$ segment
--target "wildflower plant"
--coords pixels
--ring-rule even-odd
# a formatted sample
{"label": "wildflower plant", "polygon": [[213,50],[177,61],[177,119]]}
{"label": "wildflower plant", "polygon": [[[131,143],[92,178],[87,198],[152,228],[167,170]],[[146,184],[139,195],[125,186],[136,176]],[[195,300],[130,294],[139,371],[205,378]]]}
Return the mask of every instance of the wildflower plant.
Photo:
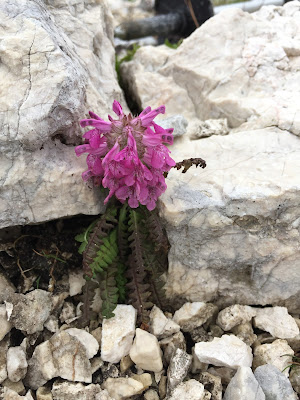
{"label": "wildflower plant", "polygon": [[206,166],[202,159],[189,159],[177,164],[170,156],[170,150],[165,146],[173,144],[173,128],[165,129],[154,122],[156,115],[165,113],[165,106],[161,106],[153,110],[148,106],[136,117],[125,115],[120,104],[114,100],[112,109],[118,118],[108,117],[109,121],[105,121],[93,112],[89,112],[90,118],[79,121],[82,127],[92,127],[83,135],[85,143],[74,148],[77,156],[87,153],[87,169],[82,175],[84,182],[91,179],[93,183],[109,190],[104,202],[108,206],[106,212],[82,234],[75,237],[81,244],[79,251],[83,256],[83,265],[87,275],[98,281],[101,291],[103,317],[110,318],[118,302],[126,302],[126,293],[132,305],[136,307],[141,322],[147,322],[148,309],[155,303],[162,308],[168,308],[163,289],[164,284],[162,279],[167,267],[168,241],[155,209],[158,198],[167,188],[165,178],[172,167],[180,168],[184,167],[184,173],[192,165]]}

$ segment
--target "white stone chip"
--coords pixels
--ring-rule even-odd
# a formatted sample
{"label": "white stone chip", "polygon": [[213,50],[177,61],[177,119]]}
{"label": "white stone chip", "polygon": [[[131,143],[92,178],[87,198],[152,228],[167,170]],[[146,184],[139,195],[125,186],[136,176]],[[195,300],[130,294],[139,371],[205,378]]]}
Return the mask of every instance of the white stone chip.
{"label": "white stone chip", "polygon": [[223,400],[265,400],[265,395],[257,381],[250,367],[239,367],[235,375],[228,385],[224,395]]}
{"label": "white stone chip", "polygon": [[28,363],[27,365],[26,355],[22,347],[20,346],[16,346],[18,347],[10,347],[7,352],[7,368],[8,378],[13,382],[17,382],[24,378],[26,374]]}
{"label": "white stone chip", "polygon": [[69,292],[71,297],[81,293],[82,291],[83,286],[85,285],[86,281],[83,276],[83,271],[79,271],[75,272],[73,271],[69,273]]}
{"label": "white stone chip", "polygon": [[256,315],[254,319],[254,325],[258,328],[265,331],[270,333],[273,337],[283,339],[287,339],[296,337],[299,333],[299,329],[295,320],[292,316],[288,314],[288,309],[285,307],[274,306],[276,307],[268,307],[256,310]]}
{"label": "white stone chip", "polygon": [[153,306],[149,316],[150,320],[150,332],[154,335],[159,339],[161,339],[172,335],[180,331],[180,326],[176,323],[170,319],[166,317],[162,311],[156,306]]}
{"label": "white stone chip", "polygon": [[[286,340],[278,339],[273,342],[274,343],[268,344],[264,344],[256,347],[254,351],[253,368],[254,370],[259,366],[266,364],[270,364],[276,367],[281,371],[283,371],[284,376],[288,377],[289,373],[289,368],[287,368],[291,363],[291,358],[294,354],[294,352],[288,344]],[[291,356],[285,356],[289,354]]]}
{"label": "white stone chip", "polygon": [[250,321],[256,315],[256,311],[252,307],[243,305],[236,304],[228,307],[219,312],[216,323],[225,331],[231,330],[234,327],[243,323]]}
{"label": "white stone chip", "polygon": [[201,383],[194,379],[191,379],[178,385],[174,390],[169,398],[169,400],[202,400],[204,397],[204,387]]}
{"label": "white stone chip", "polygon": [[89,333],[82,329],[72,328],[71,328],[64,330],[69,334],[77,338],[85,348],[87,353],[87,357],[90,359],[96,355],[99,349],[99,345],[97,340],[95,339],[93,335]]}
{"label": "white stone chip", "polygon": [[113,399],[118,400],[122,400],[138,394],[142,392],[144,388],[143,384],[134,379],[128,377],[126,378],[109,378],[103,383],[102,387],[107,390],[109,394]]}
{"label": "white stone chip", "polygon": [[102,360],[113,363],[118,363],[122,358],[128,354],[132,345],[134,334],[135,333],[136,317],[137,313],[134,307],[130,305],[117,305],[114,311],[115,316],[109,319],[104,319],[102,326],[101,355]]}
{"label": "white stone chip", "polygon": [[6,307],[4,304],[1,304],[0,307],[0,341],[4,338],[7,333],[11,330],[12,326],[12,324],[8,321],[8,317]]}
{"label": "white stone chip", "polygon": [[162,354],[157,338],[153,335],[141,329],[137,328],[136,331],[136,335],[132,346],[129,354],[133,362],[139,367],[147,371],[160,372],[163,367],[162,358]]}
{"label": "white stone chip", "polygon": [[214,340],[210,342],[200,342],[195,344],[195,353],[199,360],[204,363],[211,364],[217,366],[223,366],[236,369],[242,366],[251,367],[252,363],[252,352],[250,346],[246,345],[242,340],[233,335],[224,335],[220,338],[214,338]]}
{"label": "white stone chip", "polygon": [[210,303],[198,302],[191,303],[185,303],[180,309],[176,311],[173,317],[173,321],[179,325],[183,331],[187,332],[204,324],[218,310],[216,306]]}

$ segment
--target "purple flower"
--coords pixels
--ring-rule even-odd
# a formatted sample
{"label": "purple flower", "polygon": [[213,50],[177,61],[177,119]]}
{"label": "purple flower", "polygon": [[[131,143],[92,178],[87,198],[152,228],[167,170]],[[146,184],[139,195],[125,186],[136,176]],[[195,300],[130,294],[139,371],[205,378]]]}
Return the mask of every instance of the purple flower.
{"label": "purple flower", "polygon": [[75,151],[77,156],[88,152],[87,161],[88,170],[81,174],[84,180],[93,179],[94,183],[109,189],[109,194],[105,200],[105,204],[114,194],[123,204],[127,199],[130,207],[135,208],[142,204],[147,206],[150,211],[154,209],[158,198],[167,188],[163,173],[175,166],[175,162],[170,156],[170,150],[162,143],[173,144],[173,129],[165,129],[153,122],[154,118],[160,113],[165,114],[165,105],[152,110],[150,106],[143,110],[138,117],[133,118],[131,114],[125,115],[120,104],[114,100],[113,110],[119,118],[115,120],[108,115],[108,123],[92,112],[88,112],[91,118],[79,121],[82,127],[90,126],[94,128],[84,133],[85,144],[76,147]]}

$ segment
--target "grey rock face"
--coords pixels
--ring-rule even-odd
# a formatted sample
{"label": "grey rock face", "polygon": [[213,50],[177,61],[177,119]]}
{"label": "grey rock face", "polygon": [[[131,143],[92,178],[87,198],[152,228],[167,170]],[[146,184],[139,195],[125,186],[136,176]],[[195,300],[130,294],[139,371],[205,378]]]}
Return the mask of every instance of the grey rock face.
{"label": "grey rock face", "polygon": [[235,375],[229,384],[226,390],[224,395],[223,400],[267,400],[263,391],[259,384],[255,378],[252,371],[250,367],[240,367]]}
{"label": "grey rock face", "polygon": [[92,379],[92,374],[91,365],[88,358],[87,350],[77,338],[63,331],[54,335],[53,335],[51,339],[42,343],[36,347],[32,357],[28,363],[28,371],[24,381],[26,385],[33,389],[43,386],[47,381],[57,376],[67,380],[81,382],[91,383]]}
{"label": "grey rock face", "polygon": [[0,342],[0,383],[2,383],[7,377],[7,353],[9,345],[9,339],[8,335],[1,341]]}
{"label": "grey rock face", "polygon": [[174,137],[178,137],[182,136],[186,133],[188,124],[188,122],[184,116],[180,115],[175,115],[170,117],[169,117],[160,121],[159,125],[166,129],[171,128],[175,129],[174,130],[173,135]]}
{"label": "grey rock face", "polygon": [[92,384],[85,386],[81,383],[66,382],[62,382],[56,381],[53,385],[51,392],[54,400],[71,400],[85,398],[83,399],[90,400],[94,399],[97,394],[102,392],[100,385]]}
{"label": "grey rock face", "polygon": [[27,365],[26,355],[22,347],[20,346],[16,346],[18,347],[10,347],[7,352],[7,366],[8,378],[13,382],[17,382],[24,378],[26,374],[28,363]]}
{"label": "grey rock face", "polygon": [[199,377],[199,381],[204,385],[204,388],[209,385],[211,396],[211,400],[222,400],[222,387],[221,378],[213,375],[207,372],[201,372]]}
{"label": "grey rock face", "polygon": [[297,400],[298,396],[296,394],[293,390],[292,386],[289,380],[279,369],[272,365],[267,364],[257,368],[254,373],[256,379],[260,385],[265,395],[266,400]]}
{"label": "grey rock face", "polygon": [[90,108],[105,118],[115,97],[120,100],[121,92],[116,80],[114,68],[114,58],[112,20],[106,2],[78,1],[75,6],[71,1],[55,1],[3,0],[0,5],[0,17],[2,22],[0,80],[1,84],[0,105],[0,150],[2,155],[0,178],[0,227],[33,223],[84,212],[97,214],[102,208],[99,192],[91,190],[81,182],[81,174],[85,168],[85,158],[77,159],[74,155],[74,144],[81,142],[81,132],[78,122]]}
{"label": "grey rock face", "polygon": [[186,376],[188,372],[192,362],[192,356],[188,354],[184,351],[180,349],[177,349],[169,364],[167,375],[168,375],[168,391],[171,392],[177,385],[181,383]]}
{"label": "grey rock face", "polygon": [[29,334],[35,333],[43,330],[44,324],[50,314],[52,306],[51,297],[50,293],[39,289],[34,290],[25,295],[21,294],[16,294],[12,295],[9,299],[13,306],[12,313],[10,317],[10,321],[15,328],[24,331]]}

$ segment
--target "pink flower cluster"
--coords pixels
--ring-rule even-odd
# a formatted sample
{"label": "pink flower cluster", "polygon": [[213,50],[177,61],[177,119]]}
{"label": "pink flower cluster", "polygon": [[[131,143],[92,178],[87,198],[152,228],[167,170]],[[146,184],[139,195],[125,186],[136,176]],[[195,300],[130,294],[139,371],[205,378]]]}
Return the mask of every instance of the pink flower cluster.
{"label": "pink flower cluster", "polygon": [[95,184],[109,189],[109,194],[105,200],[105,204],[114,194],[123,204],[127,199],[130,207],[135,208],[140,204],[146,205],[149,211],[155,209],[157,198],[167,189],[163,173],[170,170],[175,165],[175,161],[169,156],[170,150],[162,143],[173,144],[172,129],[165,129],[153,122],[154,118],[160,113],[165,114],[165,105],[153,110],[149,107],[143,110],[137,117],[133,118],[131,114],[125,115],[120,104],[114,100],[113,110],[119,118],[115,121],[110,115],[108,123],[92,112],[89,112],[91,119],[80,120],[81,127],[92,126],[92,130],[87,131],[83,136],[86,143],[75,148],[76,155],[79,156],[84,153],[88,153],[87,160],[88,170],[82,174],[84,181],[92,178]]}

